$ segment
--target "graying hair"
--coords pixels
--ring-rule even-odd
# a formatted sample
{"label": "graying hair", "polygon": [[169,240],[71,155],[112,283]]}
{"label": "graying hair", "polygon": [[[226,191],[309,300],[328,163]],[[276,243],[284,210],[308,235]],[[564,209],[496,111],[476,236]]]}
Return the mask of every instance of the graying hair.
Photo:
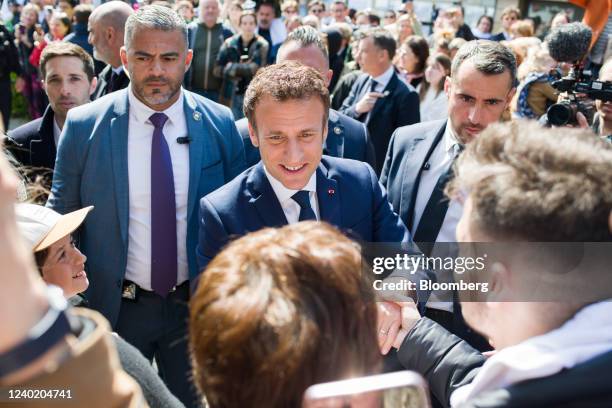
{"label": "graying hair", "polygon": [[135,31],[140,28],[145,28],[164,31],[181,31],[185,41],[185,48],[188,48],[188,29],[185,22],[175,11],[170,8],[158,5],[148,5],[140,9],[128,17],[125,26],[125,31],[124,42],[126,49],[130,49],[130,44]]}
{"label": "graying hair", "polygon": [[461,65],[464,61],[469,60],[475,67],[478,71],[486,75],[498,75],[508,71],[511,78],[511,87],[516,87],[516,82],[517,68],[516,59],[512,51],[508,48],[497,42],[485,40],[478,40],[476,41],[470,41],[460,47],[452,63],[451,70],[451,78],[454,78]]}
{"label": "graying hair", "polygon": [[[290,32],[281,47],[282,48],[292,42],[297,43],[302,49],[310,46],[314,46],[319,49],[325,58],[328,59],[328,49],[324,42],[320,33],[314,28],[310,26],[301,26]],[[279,53],[280,55],[280,48]]]}

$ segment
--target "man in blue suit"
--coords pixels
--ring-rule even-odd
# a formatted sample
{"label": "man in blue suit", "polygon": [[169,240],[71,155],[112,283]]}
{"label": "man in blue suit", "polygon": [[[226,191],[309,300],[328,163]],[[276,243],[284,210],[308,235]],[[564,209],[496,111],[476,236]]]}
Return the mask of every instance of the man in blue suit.
{"label": "man in blue suit", "polygon": [[[368,130],[364,124],[330,108],[328,122],[328,135],[324,142],[323,153],[330,156],[353,159],[369,163],[374,169],[376,166],[374,150]],[[292,31],[278,51],[277,62],[289,60],[294,60],[313,68],[322,74],[328,86],[333,74],[329,67],[329,59],[327,49],[321,38],[320,32],[309,26],[302,26]],[[250,141],[247,117],[237,121],[236,125],[244,143],[247,166],[251,166],[260,161],[260,155],[258,149]]]}
{"label": "man in blue suit", "polygon": [[367,127],[371,135],[376,156],[376,173],[380,174],[392,133],[399,127],[420,122],[419,103],[419,97],[414,88],[400,80],[395,70],[392,62],[396,51],[396,42],[392,35],[386,30],[379,27],[368,32],[360,39],[356,59],[364,73],[356,81],[353,85],[349,95],[344,101],[340,111],[348,116],[364,123]]}
{"label": "man in blue suit", "polygon": [[229,181],[244,169],[243,146],[228,109],[181,88],[182,79],[192,59],[192,51],[187,48],[187,29],[183,20],[172,10],[161,6],[147,6],[130,16],[126,24],[126,42],[121,51],[122,62],[131,79],[131,86],[70,111],[59,146],[51,196],[47,205],[63,214],[90,205],[97,207],[80,232],[80,248],[88,257],[88,273],[91,284],[88,293],[91,307],[103,313],[118,333],[135,346],[149,359],[155,357],[160,374],[174,394],[187,406],[196,406],[196,396],[189,380],[189,368],[186,345],[189,289],[189,277],[197,273],[195,252],[198,226],[197,217],[199,199]]}

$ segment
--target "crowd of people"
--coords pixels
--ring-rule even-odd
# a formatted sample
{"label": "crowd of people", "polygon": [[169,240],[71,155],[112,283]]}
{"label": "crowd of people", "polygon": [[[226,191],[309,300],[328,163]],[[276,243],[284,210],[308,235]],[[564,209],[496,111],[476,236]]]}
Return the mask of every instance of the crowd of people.
{"label": "crowd of people", "polygon": [[[343,0],[280,3],[227,0],[120,2],[34,0],[11,3],[12,17],[0,29],[0,100],[2,104],[0,174],[0,264],[0,322],[0,387],[70,391],[66,406],[239,407],[301,407],[306,389],[315,384],[409,369],[426,379],[432,406],[603,406],[612,401],[606,373],[612,366],[612,294],[604,289],[578,295],[558,267],[572,252],[561,254],[557,247],[530,246],[529,242],[609,243],[612,234],[612,0],[571,1],[585,8],[583,23],[572,22],[570,13],[560,12],[547,24],[522,16],[519,8],[504,8],[498,23],[485,14],[469,27],[461,4],[436,8],[431,29],[415,15],[411,0],[396,10],[351,10]],[[449,243],[498,244],[498,256],[485,277],[466,274],[461,281],[486,281],[492,290],[477,295],[409,287],[406,282],[453,282],[454,272],[423,267],[409,274],[399,268],[383,273],[382,281],[403,290],[375,291],[366,247],[397,244],[413,259],[457,252]],[[556,61],[549,45],[556,34],[590,29],[588,51],[580,61]],[[13,88],[25,98],[30,122],[10,130]],[[597,97],[560,89],[553,80],[596,81]],[[564,127],[550,127],[547,111],[561,103],[573,116]],[[579,269],[583,280],[598,281],[604,259]],[[525,298],[525,289],[544,286],[555,298]],[[44,399],[12,402],[44,407]]]}

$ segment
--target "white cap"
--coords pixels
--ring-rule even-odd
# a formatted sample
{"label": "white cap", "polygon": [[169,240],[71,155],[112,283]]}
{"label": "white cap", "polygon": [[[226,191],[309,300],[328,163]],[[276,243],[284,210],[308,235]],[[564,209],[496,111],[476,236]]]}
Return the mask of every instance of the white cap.
{"label": "white cap", "polygon": [[80,226],[84,220],[86,215],[95,207],[91,206],[63,215],[43,206],[31,204],[19,203],[15,207],[17,226],[29,249],[35,252],[42,250],[70,234]]}

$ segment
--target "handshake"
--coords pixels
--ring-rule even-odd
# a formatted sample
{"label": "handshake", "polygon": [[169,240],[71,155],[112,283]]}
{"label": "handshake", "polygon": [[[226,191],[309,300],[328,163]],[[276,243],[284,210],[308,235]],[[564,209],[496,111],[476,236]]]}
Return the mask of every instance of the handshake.
{"label": "handshake", "polygon": [[413,300],[409,299],[401,301],[383,301],[377,302],[377,327],[378,343],[382,354],[385,355],[390,351],[392,347],[399,349],[406,336],[415,325],[421,316]]}

